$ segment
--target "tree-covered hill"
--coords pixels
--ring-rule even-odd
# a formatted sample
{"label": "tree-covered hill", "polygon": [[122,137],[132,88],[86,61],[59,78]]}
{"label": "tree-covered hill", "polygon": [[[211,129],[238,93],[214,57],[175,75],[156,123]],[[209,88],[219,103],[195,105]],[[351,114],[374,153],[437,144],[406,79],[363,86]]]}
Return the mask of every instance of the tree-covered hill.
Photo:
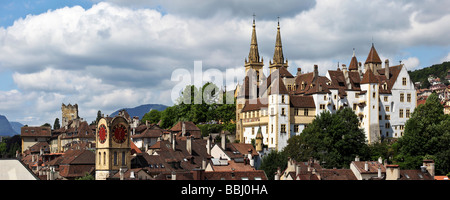
{"label": "tree-covered hill", "polygon": [[413,71],[408,71],[410,77],[413,82],[421,82],[423,86],[427,87],[427,79],[429,75],[433,75],[440,78],[442,82],[445,82],[445,78],[447,75],[447,71],[450,70],[450,62],[444,62],[440,64],[437,64],[421,69]]}

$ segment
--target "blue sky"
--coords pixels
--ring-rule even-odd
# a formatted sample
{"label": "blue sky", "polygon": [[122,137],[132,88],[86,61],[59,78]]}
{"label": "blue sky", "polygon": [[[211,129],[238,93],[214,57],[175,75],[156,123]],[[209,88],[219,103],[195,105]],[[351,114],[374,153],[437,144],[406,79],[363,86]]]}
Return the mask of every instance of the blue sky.
{"label": "blue sky", "polygon": [[90,8],[94,3],[90,0],[13,0],[15,1],[8,0],[4,0],[0,2],[0,13],[2,13],[0,19],[0,26],[6,27],[13,25],[14,21],[20,18],[24,18],[28,15],[35,15],[43,13],[49,10],[53,10],[67,6],[69,7],[78,5],[86,9]]}
{"label": "blue sky", "polygon": [[[7,116],[9,120],[31,125],[39,125],[53,122],[56,117],[61,117],[61,103],[79,104],[80,116],[89,121],[94,120],[99,109],[107,115],[120,108],[152,103],[172,105],[171,93],[177,82],[170,80],[175,69],[186,69],[193,74],[194,61],[201,59],[204,71],[216,69],[222,72],[231,69],[242,69],[249,49],[253,13],[255,13],[258,42],[260,54],[264,59],[265,69],[273,55],[278,17],[280,21],[284,55],[289,61],[289,71],[295,75],[297,67],[301,67],[303,72],[312,71],[314,64],[318,64],[320,74],[325,76],[326,70],[335,69],[337,63],[349,63],[355,47],[358,61],[364,62],[373,41],[382,60],[389,59],[392,66],[401,60],[410,71],[450,60],[450,1],[397,1],[379,0],[375,1],[345,0],[286,0],[282,1],[268,0],[227,1],[217,0],[155,0],[151,1],[131,0],[1,0],[0,5],[0,114]],[[244,77],[240,74],[234,79],[240,81]]]}

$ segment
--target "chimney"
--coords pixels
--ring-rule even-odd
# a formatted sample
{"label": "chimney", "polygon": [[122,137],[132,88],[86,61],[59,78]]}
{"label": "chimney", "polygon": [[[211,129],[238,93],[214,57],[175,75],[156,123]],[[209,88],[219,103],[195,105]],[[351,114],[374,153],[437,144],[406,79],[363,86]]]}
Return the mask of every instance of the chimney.
{"label": "chimney", "polygon": [[298,166],[297,164],[295,170],[296,174],[296,178],[300,173],[301,171],[301,167],[299,163]]}
{"label": "chimney", "polygon": [[379,164],[382,164],[382,158],[380,156],[378,159]]}
{"label": "chimney", "polygon": [[120,180],[124,180],[124,176],[125,170],[124,168],[120,168],[119,171],[120,175],[119,173],[120,177]]}
{"label": "chimney", "polygon": [[281,171],[279,166],[277,169],[277,173],[276,171],[274,180],[280,180]]}
{"label": "chimney", "polygon": [[205,170],[206,169],[207,163],[206,159],[203,159],[202,162],[202,170]]}
{"label": "chimney", "polygon": [[302,68],[297,68],[297,74],[296,75],[298,76],[302,74],[301,69]]}
{"label": "chimney", "polygon": [[389,80],[389,61],[387,58],[385,61],[385,75],[387,80]]}
{"label": "chimney", "polygon": [[185,136],[186,134],[185,122],[183,120],[182,125],[182,136]]}
{"label": "chimney", "polygon": [[314,78],[318,77],[318,65],[314,65],[314,71],[313,76]]}
{"label": "chimney", "polygon": [[192,155],[192,138],[191,136],[187,136],[186,139],[186,148],[189,154]]}
{"label": "chimney", "polygon": [[346,85],[347,85],[347,89],[351,89],[351,84],[350,79],[348,73],[348,71],[345,64],[342,64],[342,69]]}
{"label": "chimney", "polygon": [[226,136],[224,132],[222,132],[221,135],[221,146],[223,150],[225,150],[226,144]]}
{"label": "chimney", "polygon": [[368,162],[366,160],[364,166],[365,171],[369,171],[368,164]]}
{"label": "chimney", "polygon": [[174,152],[176,148],[176,134],[173,134],[172,141],[172,148]]}
{"label": "chimney", "polygon": [[253,167],[254,167],[254,159],[252,155],[252,151],[253,150],[249,149],[248,154],[248,158],[250,162],[250,166]]}
{"label": "chimney", "polygon": [[146,123],[146,127],[149,127],[148,120],[146,120],[145,123]]}
{"label": "chimney", "polygon": [[386,165],[386,179],[384,180],[398,180],[400,177],[400,170],[398,165]]}
{"label": "chimney", "polygon": [[426,169],[430,175],[434,177],[435,175],[435,164],[433,160],[424,160],[423,162],[423,166],[427,167],[426,168]]}
{"label": "chimney", "polygon": [[360,159],[358,155],[357,156],[356,154],[355,161],[360,161]]}
{"label": "chimney", "polygon": [[378,168],[378,178],[381,178],[381,174],[382,174],[380,165]]}
{"label": "chimney", "polygon": [[176,173],[173,171],[171,175],[171,180],[176,180]]}
{"label": "chimney", "polygon": [[207,150],[207,154],[210,155],[211,155],[211,136],[209,136],[207,140],[206,148]]}

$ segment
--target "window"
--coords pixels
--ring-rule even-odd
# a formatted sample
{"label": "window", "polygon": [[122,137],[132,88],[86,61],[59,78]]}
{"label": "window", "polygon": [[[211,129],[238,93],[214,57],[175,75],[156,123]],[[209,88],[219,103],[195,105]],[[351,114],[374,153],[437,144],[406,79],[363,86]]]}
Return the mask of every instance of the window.
{"label": "window", "polygon": [[304,116],[308,116],[309,112],[307,108],[305,108],[304,111]]}
{"label": "window", "polygon": [[404,93],[401,93],[400,96],[400,102],[404,102]]}
{"label": "window", "polygon": [[390,115],[385,115],[385,120],[390,120]]}
{"label": "window", "polygon": [[254,135],[254,132],[255,130],[253,126],[251,130],[252,135]]}
{"label": "window", "polygon": [[295,115],[299,116],[297,115],[299,115],[299,110],[300,109],[296,108],[294,110]]}
{"label": "window", "polygon": [[323,110],[325,109],[325,104],[320,104],[320,109]]}
{"label": "window", "polygon": [[125,166],[126,164],[126,159],[125,156],[126,158],[125,152],[122,152],[122,166]]}
{"label": "window", "polygon": [[274,132],[273,127],[273,125],[271,125],[271,133],[273,133]]}
{"label": "window", "polygon": [[285,124],[281,124],[281,133],[286,133],[286,125]]}
{"label": "window", "polygon": [[356,111],[357,107],[358,104],[354,103],[353,106],[353,110]]}
{"label": "window", "polygon": [[411,102],[411,94],[408,93],[407,96],[407,102]]}
{"label": "window", "polygon": [[359,93],[355,93],[355,98],[359,98]]}
{"label": "window", "polygon": [[387,130],[390,126],[390,123],[385,123],[385,127]]}
{"label": "window", "polygon": [[294,125],[294,132],[299,132],[299,125]]}
{"label": "window", "polygon": [[117,152],[114,152],[114,165],[117,166],[118,165],[117,160]]}
{"label": "window", "polygon": [[268,128],[270,126],[266,126],[266,133],[270,132],[268,130]]}
{"label": "window", "polygon": [[103,164],[106,165],[106,152],[103,152]]}
{"label": "window", "polygon": [[403,118],[403,109],[399,109],[399,118]]}
{"label": "window", "polygon": [[410,118],[410,109],[406,109],[406,118]]}
{"label": "window", "polygon": [[382,120],[382,115],[379,115],[379,120]]}
{"label": "window", "polygon": [[99,155],[98,160],[99,158],[98,163],[100,166],[101,162],[101,152],[99,152]]}
{"label": "window", "polygon": [[388,101],[388,97],[386,95],[384,98],[385,103],[386,102]]}
{"label": "window", "polygon": [[400,125],[399,128],[400,130],[404,130],[404,125]]}
{"label": "window", "polygon": [[324,101],[328,100],[327,99],[326,95],[325,97],[324,95]]}
{"label": "window", "polygon": [[282,117],[283,116],[287,115],[285,113],[285,108],[282,108],[281,113]]}
{"label": "window", "polygon": [[376,92],[373,92],[373,98],[376,98]]}
{"label": "window", "polygon": [[385,110],[386,112],[390,112],[390,107],[389,106],[385,106]]}
{"label": "window", "polygon": [[403,77],[402,80],[402,85],[405,86],[406,86],[406,81],[407,83],[406,78],[407,77]]}
{"label": "window", "polygon": [[281,97],[281,102],[284,103],[285,103],[285,96],[283,94]]}
{"label": "window", "polygon": [[337,95],[334,95],[334,99],[336,100],[337,99]]}

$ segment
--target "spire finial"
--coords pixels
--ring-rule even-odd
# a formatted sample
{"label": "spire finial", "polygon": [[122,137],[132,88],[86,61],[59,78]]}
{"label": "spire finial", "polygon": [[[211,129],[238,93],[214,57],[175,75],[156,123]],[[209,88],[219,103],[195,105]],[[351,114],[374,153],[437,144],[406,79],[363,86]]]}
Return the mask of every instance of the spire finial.
{"label": "spire finial", "polygon": [[353,48],[353,57],[355,57],[355,48]]}
{"label": "spire finial", "polygon": [[277,19],[278,17],[278,29],[280,26],[280,17],[278,15]]}
{"label": "spire finial", "polygon": [[256,16],[254,12],[253,14],[253,25],[255,25],[255,16]]}

